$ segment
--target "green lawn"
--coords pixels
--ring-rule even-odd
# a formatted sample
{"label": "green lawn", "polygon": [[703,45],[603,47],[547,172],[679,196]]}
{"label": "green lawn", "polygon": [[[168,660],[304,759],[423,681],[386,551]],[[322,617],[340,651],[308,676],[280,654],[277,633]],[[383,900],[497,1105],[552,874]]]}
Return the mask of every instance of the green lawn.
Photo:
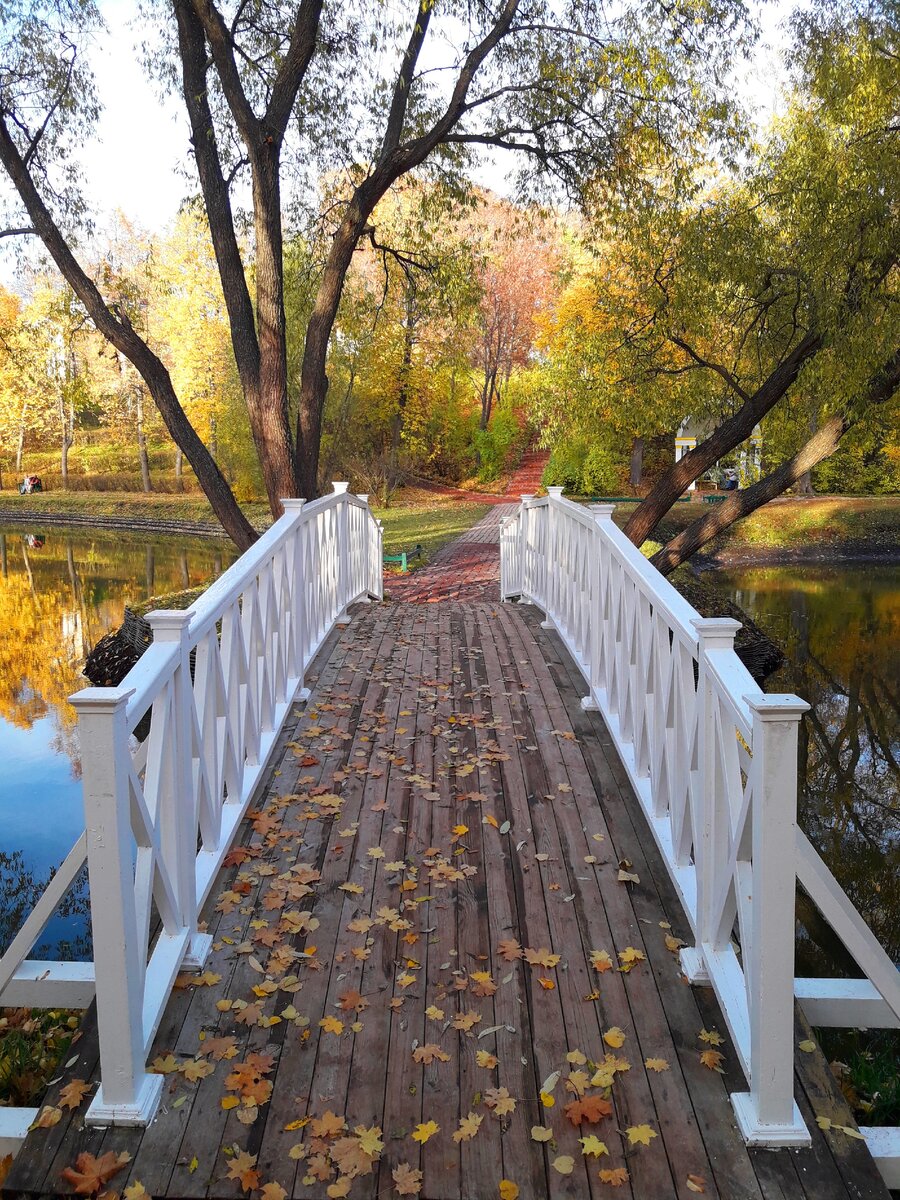
{"label": "green lawn", "polygon": [[[384,554],[398,554],[404,550],[410,551],[420,542],[423,548],[422,563],[431,558],[439,548],[467,530],[488,511],[489,506],[457,501],[436,501],[430,496],[427,502],[394,504],[388,509],[374,508],[375,515],[384,523]],[[411,566],[421,566],[420,560],[414,560]]]}

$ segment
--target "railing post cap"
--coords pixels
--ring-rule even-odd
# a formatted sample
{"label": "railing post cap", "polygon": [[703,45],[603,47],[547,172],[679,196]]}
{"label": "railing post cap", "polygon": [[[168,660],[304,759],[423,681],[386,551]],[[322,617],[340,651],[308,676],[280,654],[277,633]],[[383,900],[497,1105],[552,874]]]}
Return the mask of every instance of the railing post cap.
{"label": "railing post cap", "polygon": [[789,720],[798,721],[811,707],[809,703],[794,694],[772,694],[752,693],[742,697],[755,717],[763,721],[780,721]]}
{"label": "railing post cap", "polygon": [[280,501],[285,512],[298,511],[307,503],[305,498],[288,497],[290,498],[281,498]]}
{"label": "railing post cap", "polygon": [[153,631],[154,640],[167,640],[163,638],[158,638],[157,634],[175,633],[179,634],[189,626],[193,615],[190,610],[164,609],[158,609],[146,614],[144,618]]}
{"label": "railing post cap", "polygon": [[561,497],[564,491],[564,486],[551,486],[546,488],[548,493],[551,497],[557,498]]}
{"label": "railing post cap", "polygon": [[731,645],[736,634],[742,627],[742,623],[732,618],[718,617],[706,618],[701,617],[690,619],[701,640],[708,642],[714,640],[726,641]]}
{"label": "railing post cap", "polygon": [[128,700],[134,693],[134,689],[123,690],[117,687],[87,687],[69,696],[68,702],[80,712],[88,712],[102,714],[109,714],[125,707]]}
{"label": "railing post cap", "polygon": [[357,498],[364,503],[368,503],[369,497],[369,493],[357,493]]}
{"label": "railing post cap", "polygon": [[590,505],[590,510],[596,518],[603,520],[610,520],[616,507],[614,503],[597,503]]}
{"label": "railing post cap", "polygon": [[332,481],[332,487],[335,494],[342,494],[347,492],[349,488],[349,481]]}
{"label": "railing post cap", "polygon": [[520,494],[520,502],[524,503],[533,499],[534,499],[534,494]]}

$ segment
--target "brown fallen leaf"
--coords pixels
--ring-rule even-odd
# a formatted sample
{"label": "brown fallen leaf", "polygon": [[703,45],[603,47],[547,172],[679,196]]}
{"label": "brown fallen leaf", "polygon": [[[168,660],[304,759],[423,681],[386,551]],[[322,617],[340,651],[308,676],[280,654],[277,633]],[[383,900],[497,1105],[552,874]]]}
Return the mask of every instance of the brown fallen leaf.
{"label": "brown fallen leaf", "polygon": [[537,949],[525,948],[523,954],[525,961],[534,966],[541,966],[547,968],[552,968],[556,967],[560,960],[561,955],[553,953],[547,948],[542,947]]}
{"label": "brown fallen leaf", "polygon": [[453,1141],[458,1144],[464,1141],[470,1141],[478,1132],[484,1117],[473,1112],[469,1112],[467,1116],[460,1119],[458,1129],[452,1133]]}
{"label": "brown fallen leaf", "polygon": [[446,1062],[450,1061],[450,1055],[443,1051],[439,1044],[432,1043],[428,1043],[416,1048],[413,1052],[413,1058],[416,1063],[422,1063],[429,1065],[435,1061]]}
{"label": "brown fallen leaf", "polygon": [[239,1151],[232,1158],[228,1165],[227,1179],[237,1181],[245,1191],[256,1190],[260,1186],[259,1179],[259,1174],[255,1167],[257,1160],[257,1155],[252,1155],[245,1151]]}
{"label": "brown fallen leaf", "polygon": [[630,1177],[628,1171],[623,1167],[608,1169],[601,1169],[599,1172],[599,1178],[601,1182],[611,1187],[621,1187],[628,1183]]}
{"label": "brown fallen leaf", "polygon": [[423,1171],[414,1168],[408,1163],[402,1163],[393,1169],[392,1176],[394,1183],[394,1189],[400,1196],[418,1196],[421,1190],[423,1179]]}
{"label": "brown fallen leaf", "polygon": [[69,1109],[77,1108],[91,1089],[92,1085],[84,1080],[74,1079],[60,1089],[59,1100],[59,1107]]}
{"label": "brown fallen leaf", "polygon": [[44,1106],[40,1111],[36,1119],[29,1128],[32,1129],[51,1128],[60,1122],[62,1115],[61,1108],[50,1106]]}
{"label": "brown fallen leaf", "polygon": [[107,1182],[111,1179],[131,1161],[131,1155],[125,1151],[118,1154],[110,1150],[98,1158],[86,1151],[79,1154],[74,1165],[63,1169],[60,1175],[72,1185],[76,1194],[89,1196],[99,1192]]}
{"label": "brown fallen leaf", "polygon": [[598,1095],[591,1095],[574,1100],[564,1106],[564,1113],[573,1125],[578,1126],[585,1122],[594,1124],[611,1115],[613,1110],[611,1103]]}
{"label": "brown fallen leaf", "polygon": [[706,1181],[704,1177],[694,1174],[688,1174],[686,1181],[686,1185],[689,1191],[696,1193],[705,1194],[706,1188]]}

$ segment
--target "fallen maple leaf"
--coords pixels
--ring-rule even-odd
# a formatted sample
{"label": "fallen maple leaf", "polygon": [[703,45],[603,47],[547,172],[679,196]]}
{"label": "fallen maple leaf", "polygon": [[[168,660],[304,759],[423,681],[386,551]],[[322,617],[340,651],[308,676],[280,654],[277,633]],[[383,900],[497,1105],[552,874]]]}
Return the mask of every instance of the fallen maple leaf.
{"label": "fallen maple leaf", "polygon": [[257,1160],[257,1155],[252,1155],[245,1151],[241,1151],[234,1155],[228,1165],[227,1179],[237,1181],[246,1192],[259,1187],[259,1175],[255,1167]]}
{"label": "fallen maple leaf", "polygon": [[625,1130],[630,1145],[642,1144],[649,1147],[651,1139],[657,1137],[656,1132],[647,1124],[641,1124],[641,1125],[629,1127]]}
{"label": "fallen maple leaf", "polygon": [[442,1062],[446,1062],[450,1061],[450,1055],[443,1051],[439,1045],[434,1043],[428,1043],[419,1047],[413,1051],[413,1058],[415,1062],[428,1065],[437,1060]]}
{"label": "fallen maple leaf", "polygon": [[587,1156],[599,1157],[609,1154],[608,1148],[605,1143],[599,1140],[596,1136],[592,1134],[579,1139],[582,1149],[582,1155]]}
{"label": "fallen maple leaf", "polygon": [[365,1008],[369,1007],[369,1001],[361,995],[359,991],[355,989],[351,989],[338,997],[339,1008],[343,1011],[351,1011],[362,1012]]}
{"label": "fallen maple leaf", "polygon": [[612,1048],[617,1049],[623,1045],[626,1039],[624,1032],[618,1026],[613,1026],[603,1034],[603,1041]]}
{"label": "fallen maple leaf", "polygon": [[613,1110],[612,1105],[609,1101],[598,1095],[591,1095],[574,1100],[564,1106],[565,1115],[573,1125],[578,1126],[584,1122],[596,1123],[611,1115]]}
{"label": "fallen maple leaf", "polygon": [[590,953],[590,961],[594,970],[600,973],[611,970],[613,965],[611,957],[608,951],[604,950],[592,950]]}
{"label": "fallen maple leaf", "polygon": [[393,1169],[392,1176],[397,1194],[404,1196],[418,1196],[422,1186],[423,1172],[414,1168],[409,1163],[402,1163]]}
{"label": "fallen maple leaf", "polygon": [[150,1065],[150,1070],[155,1073],[166,1074],[173,1073],[179,1071],[180,1065],[177,1059],[171,1053],[164,1056],[157,1056]]}
{"label": "fallen maple leaf", "polygon": [[433,1121],[429,1121],[418,1125],[411,1135],[413,1139],[423,1145],[435,1134],[439,1131],[439,1125]]}
{"label": "fallen maple leaf", "polygon": [[484,1096],[484,1103],[489,1108],[499,1117],[510,1114],[515,1111],[516,1101],[504,1087],[486,1089]]}
{"label": "fallen maple leaf", "polygon": [[520,1194],[520,1190],[517,1184],[507,1179],[500,1180],[498,1191],[500,1200],[517,1200]]}
{"label": "fallen maple leaf", "polygon": [[124,1188],[122,1194],[125,1200],[152,1200],[152,1199],[141,1181],[135,1181],[134,1183]]}
{"label": "fallen maple leaf", "polygon": [[669,1070],[669,1065],[668,1061],[662,1058],[647,1058],[644,1063],[645,1067],[649,1070],[659,1073]]}
{"label": "fallen maple leaf", "polygon": [[630,1177],[628,1171],[623,1166],[611,1169],[601,1169],[599,1172],[599,1178],[601,1182],[615,1188],[623,1186],[628,1182]]}
{"label": "fallen maple leaf", "polygon": [[645,961],[645,957],[642,951],[630,946],[620,952],[618,956],[622,965],[619,968],[621,972],[628,973],[635,966],[639,963]]}
{"label": "fallen maple leaf", "polygon": [[498,1066],[499,1062],[498,1058],[493,1054],[484,1050],[480,1050],[476,1052],[476,1065],[480,1067],[492,1070]]}
{"label": "fallen maple leaf", "polygon": [[549,949],[542,947],[537,949],[525,948],[523,952],[524,959],[531,965],[538,966],[542,966],[546,968],[554,968],[560,961],[560,955],[552,953]]}
{"label": "fallen maple leaf", "polygon": [[722,1073],[721,1065],[724,1060],[724,1055],[719,1051],[712,1049],[704,1050],[700,1055],[700,1060],[703,1065],[709,1069]]}
{"label": "fallen maple leaf", "polygon": [[73,1186],[75,1193],[81,1195],[92,1195],[100,1191],[109,1180],[126,1166],[131,1160],[131,1156],[126,1150],[118,1154],[109,1150],[99,1158],[87,1152],[79,1154],[73,1167],[65,1167],[61,1173],[62,1177]]}
{"label": "fallen maple leaf", "polygon": [[261,1188],[260,1193],[261,1200],[286,1200],[287,1192],[278,1182],[273,1181],[266,1184]]}
{"label": "fallen maple leaf", "polygon": [[58,1104],[60,1108],[74,1109],[78,1107],[91,1088],[91,1084],[79,1079],[74,1079],[60,1089]]}
{"label": "fallen maple leaf", "polygon": [[458,1143],[471,1140],[477,1134],[484,1117],[473,1112],[469,1112],[468,1116],[460,1119],[458,1129],[451,1134],[454,1142]]}
{"label": "fallen maple leaf", "polygon": [[698,1035],[699,1040],[713,1046],[718,1046],[724,1044],[724,1039],[717,1031],[709,1031],[702,1029]]}
{"label": "fallen maple leaf", "polygon": [[319,1021],[319,1025],[324,1031],[338,1036],[343,1033],[344,1026],[343,1022],[333,1016],[328,1016]]}
{"label": "fallen maple leaf", "polygon": [[184,1063],[181,1069],[184,1078],[190,1082],[195,1082],[206,1077],[216,1069],[211,1062],[202,1059],[189,1060]]}
{"label": "fallen maple leaf", "polygon": [[335,1114],[328,1109],[321,1117],[312,1119],[310,1123],[310,1133],[317,1138],[327,1138],[334,1137],[346,1128],[346,1122],[344,1118]]}
{"label": "fallen maple leaf", "polygon": [[518,959],[522,959],[522,948],[515,939],[515,937],[507,937],[497,948],[497,952],[504,961],[509,962],[514,962]]}

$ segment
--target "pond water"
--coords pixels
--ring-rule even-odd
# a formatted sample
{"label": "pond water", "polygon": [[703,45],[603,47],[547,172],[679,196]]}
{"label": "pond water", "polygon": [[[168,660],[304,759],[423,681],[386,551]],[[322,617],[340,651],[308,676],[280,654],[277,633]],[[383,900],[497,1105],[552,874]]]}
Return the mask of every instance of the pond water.
{"label": "pond water", "polygon": [[[765,682],[767,692],[795,692],[813,706],[801,725],[800,757],[805,779],[799,802],[800,824],[894,960],[900,962],[900,567],[852,564],[828,567],[744,568],[718,572],[704,577],[724,589],[786,651],[786,664]],[[802,933],[798,950],[802,974],[831,974],[834,968],[854,974],[838,946],[801,902]]]}
{"label": "pond water", "polygon": [[[220,540],[60,530],[37,533],[0,526],[0,845],[0,952],[35,900],[52,869],[59,865],[84,826],[74,711],[66,698],[88,683],[80,673],[86,656],[100,638],[121,624],[125,602],[139,603],[150,596],[196,586],[215,577],[235,559],[231,544]],[[83,892],[50,924],[35,957],[83,956],[86,946],[85,902]]]}

